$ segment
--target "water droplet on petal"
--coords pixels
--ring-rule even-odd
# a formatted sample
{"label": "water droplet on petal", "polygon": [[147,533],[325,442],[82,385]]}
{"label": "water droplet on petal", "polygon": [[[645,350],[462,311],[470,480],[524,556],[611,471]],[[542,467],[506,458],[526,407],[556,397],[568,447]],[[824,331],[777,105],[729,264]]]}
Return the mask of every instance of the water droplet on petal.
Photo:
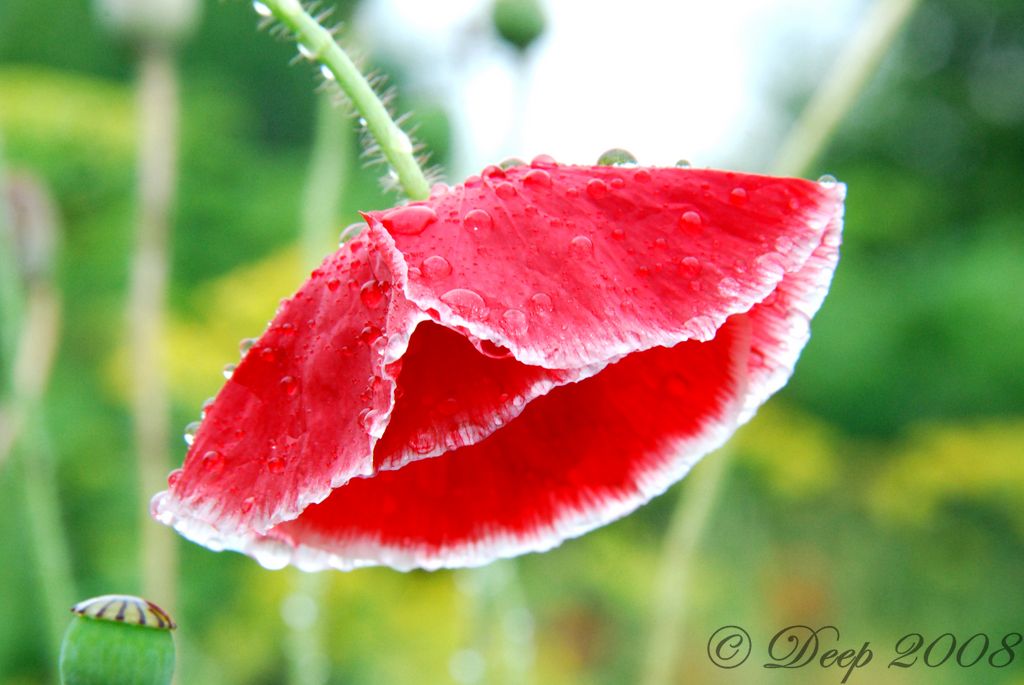
{"label": "water droplet on petal", "polygon": [[533,169],[525,174],[523,181],[527,186],[538,188],[545,188],[551,186],[551,178],[549,173],[541,169]]}
{"label": "water droplet on petal", "polygon": [[518,158],[511,157],[504,160],[498,165],[503,169],[507,169],[519,166],[527,166],[526,162]]}
{"label": "water droplet on petal", "polygon": [[745,204],[747,200],[747,192],[744,188],[736,187],[730,193],[729,201],[735,206],[741,206]]}
{"label": "water droplet on petal", "polygon": [[689,160],[684,159],[680,159],[676,161],[674,166],[678,168],[689,168],[692,166]]}
{"label": "water droplet on petal", "polygon": [[834,187],[839,183],[834,175],[826,174],[821,176],[817,180],[818,183],[828,188]]}
{"label": "water droplet on petal", "polygon": [[626,150],[619,148],[612,148],[601,154],[597,161],[597,166],[633,166],[637,164],[637,159],[633,154]]}
{"label": "water droplet on petal", "polygon": [[230,380],[237,367],[235,364],[228,364],[223,367],[222,373],[224,378]]}
{"label": "water droplet on petal", "polygon": [[296,379],[289,375],[282,377],[280,383],[282,388],[287,396],[293,396],[297,394],[298,390],[298,383]]}
{"label": "water droplet on petal", "polygon": [[273,14],[270,8],[266,5],[258,0],[255,0],[252,4],[254,10],[259,16],[264,17],[269,17]]}
{"label": "water droplet on petal", "polygon": [[179,468],[176,468],[169,473],[167,480],[168,487],[173,488],[180,480],[183,475],[183,469]]}
{"label": "water droplet on petal", "polygon": [[609,186],[614,189],[622,189],[625,185],[625,181],[621,178],[617,177],[613,178],[609,181]]}
{"label": "water droplet on petal", "polygon": [[363,284],[360,290],[360,301],[368,308],[373,309],[378,307],[383,303],[385,298],[384,291],[380,283],[375,280],[370,280]]}
{"label": "water droplet on petal", "polygon": [[550,296],[542,292],[538,292],[531,296],[530,301],[530,306],[534,313],[542,317],[546,317],[550,315],[553,310],[553,303]]}
{"label": "water droplet on petal", "polygon": [[488,165],[481,173],[482,177],[489,179],[502,179],[506,178],[506,173],[500,166],[494,165]]}
{"label": "water droplet on petal", "polygon": [[693,256],[689,256],[682,259],[680,266],[680,271],[685,275],[692,277],[699,275],[702,269],[702,266],[699,260]]}
{"label": "water droplet on petal", "polygon": [[207,415],[209,410],[214,403],[214,398],[210,397],[205,400],[201,406],[200,413],[200,420],[205,419]]}
{"label": "water droplet on petal", "polygon": [[255,502],[255,498],[251,496],[244,499],[240,505],[240,509],[242,514],[247,514],[253,509]]}
{"label": "water droplet on petal", "polygon": [[636,182],[641,183],[646,183],[650,182],[651,178],[650,172],[644,169],[639,169],[634,173],[633,177]]}
{"label": "water droplet on petal", "polygon": [[437,214],[431,207],[420,205],[414,205],[398,208],[390,211],[383,215],[382,222],[392,233],[402,235],[417,235],[421,233],[431,224],[437,221]]}
{"label": "water droplet on petal", "polygon": [[416,453],[422,455],[428,454],[434,449],[436,442],[433,433],[428,430],[422,430],[413,436],[409,444],[410,448]]}
{"label": "water droplet on petal", "polygon": [[343,245],[359,235],[368,225],[364,222],[356,222],[347,226],[340,232],[339,239],[339,247]]}
{"label": "water droplet on petal", "polygon": [[473,209],[466,213],[463,218],[463,224],[465,228],[473,232],[490,230],[493,225],[493,220],[490,214],[486,211],[482,209]]}
{"label": "water droplet on petal", "polygon": [[515,197],[518,193],[518,191],[514,185],[510,183],[500,183],[495,187],[495,192],[499,198],[509,200]]}
{"label": "water droplet on petal", "polygon": [[702,219],[699,213],[692,210],[684,212],[680,217],[679,222],[681,228],[692,230],[699,228],[702,223]]}
{"label": "water droplet on petal", "polygon": [[383,335],[381,329],[372,325],[367,325],[361,330],[359,338],[368,345],[373,343]]}
{"label": "water droplet on petal", "polygon": [[620,228],[616,228],[611,231],[611,237],[616,240],[620,241],[625,239],[625,231]]}
{"label": "water droplet on petal", "polygon": [[260,349],[260,357],[264,362],[269,363],[274,363],[277,359],[277,352],[273,347],[267,346]]}
{"label": "water droplet on petal", "polygon": [[332,278],[327,281],[327,287],[329,291],[333,292],[337,291],[340,286],[341,282],[338,278]]}
{"label": "water droplet on petal", "polygon": [[521,311],[517,309],[508,309],[503,313],[501,321],[503,327],[511,336],[520,336],[526,332],[528,328],[528,323],[527,316]]}
{"label": "water droplet on petal", "polygon": [[446,277],[451,274],[452,268],[448,260],[439,255],[433,255],[425,259],[422,263],[422,273],[428,280],[438,280]]}
{"label": "water droplet on petal", "polygon": [[489,312],[485,302],[479,294],[472,290],[461,288],[457,288],[448,291],[441,296],[440,300],[447,305],[456,313],[466,318],[479,319],[485,318]]}
{"label": "water droplet on petal", "polygon": [[257,340],[254,338],[245,338],[240,341],[239,346],[240,354],[244,357],[252,347],[256,344]]}
{"label": "water droplet on petal", "polygon": [[223,455],[217,450],[209,450],[202,456],[201,466],[204,470],[210,473],[218,473],[223,469],[225,462]]}
{"label": "water droplet on petal", "polygon": [[335,81],[335,75],[327,65],[321,65],[320,70],[321,76],[327,81],[331,82]]}
{"label": "water droplet on petal", "polygon": [[740,291],[740,285],[736,280],[730,277],[725,277],[720,280],[718,284],[718,290],[720,294],[726,297],[735,297]]}
{"label": "water droplet on petal", "polygon": [[546,154],[542,154],[534,157],[531,162],[531,167],[536,168],[552,168],[558,165],[552,156]]}
{"label": "water droplet on petal", "polygon": [[571,239],[569,246],[572,253],[579,257],[590,256],[593,252],[593,243],[588,237],[580,235]]}
{"label": "water droplet on petal", "polygon": [[586,190],[587,194],[594,200],[598,200],[606,196],[608,191],[607,183],[600,179],[592,179],[587,183]]}
{"label": "water droplet on petal", "polygon": [[184,429],[183,435],[185,443],[189,446],[191,446],[195,440],[195,436],[201,424],[199,421],[193,421],[186,425]]}
{"label": "water droplet on petal", "polygon": [[284,458],[277,456],[273,456],[268,459],[266,463],[267,469],[269,472],[276,475],[284,472],[286,465]]}

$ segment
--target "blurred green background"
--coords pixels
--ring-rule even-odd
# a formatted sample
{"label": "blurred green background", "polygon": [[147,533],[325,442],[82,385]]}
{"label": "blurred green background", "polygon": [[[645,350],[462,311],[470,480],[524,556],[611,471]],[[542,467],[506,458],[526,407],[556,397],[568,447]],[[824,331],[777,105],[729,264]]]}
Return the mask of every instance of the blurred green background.
{"label": "blurred green background", "polygon": [[[1009,666],[887,668],[897,637],[915,631],[928,638],[1024,632],[1024,50],[1024,4],[1013,0],[924,0],[815,167],[848,183],[847,225],[839,271],[793,379],[732,442],[724,477],[697,545],[678,563],[663,552],[708,465],[632,516],[550,552],[469,571],[403,574],[380,569],[306,576],[293,571],[269,572],[242,555],[213,553],[178,540],[178,594],[150,599],[170,606],[177,620],[181,684],[363,683],[839,683],[840,669],[764,670],[767,640],[789,624],[837,625],[844,648],[870,641],[876,660],[849,682],[1024,685],[1024,645]],[[52,275],[62,304],[56,365],[18,446],[0,463],[0,685],[54,682],[56,658],[46,615],[47,592],[66,603],[97,594],[143,591],[138,552],[142,535],[171,535],[142,517],[130,407],[126,312],[136,209],[135,47],[99,24],[87,0],[3,0],[0,4],[0,136],[10,204],[17,210],[40,187],[51,195],[60,239],[53,265],[36,264],[29,281]],[[298,286],[313,254],[327,253],[358,209],[384,208],[397,200],[378,185],[381,168],[364,169],[352,125],[321,120],[319,146],[341,160],[337,201],[323,230],[305,214],[318,111],[312,69],[293,61],[294,44],[255,32],[251,6],[228,0],[205,5],[196,30],[176,54],[181,91],[180,174],[169,253],[171,264],[164,360],[169,374],[173,434],[167,471],[184,456],[179,431],[221,384],[220,367],[236,359],[239,339],[259,332],[281,298]],[[445,168],[453,135],[445,102],[403,95],[402,64],[373,63],[398,89],[397,110],[410,112],[433,163]],[[708,636],[725,623],[744,626],[755,640],[752,661],[734,670],[715,669],[706,654]],[[39,540],[40,486],[58,503],[71,581],[52,587],[61,572],[39,566],[61,558],[59,540]],[[780,81],[776,91],[794,115],[809,96],[805,84]],[[16,388],[5,382],[4,407],[18,400]],[[15,355],[7,345],[0,352],[6,374]],[[4,341],[21,334],[5,317]],[[660,681],[651,659],[670,662]],[[504,30],[507,39],[523,43],[523,31]]]}

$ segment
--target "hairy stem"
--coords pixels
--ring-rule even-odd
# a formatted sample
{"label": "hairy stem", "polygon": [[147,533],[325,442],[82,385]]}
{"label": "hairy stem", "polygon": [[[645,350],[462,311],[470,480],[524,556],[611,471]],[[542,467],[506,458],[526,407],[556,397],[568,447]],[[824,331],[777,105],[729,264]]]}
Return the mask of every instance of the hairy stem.
{"label": "hairy stem", "polygon": [[319,96],[314,137],[305,185],[303,192],[300,241],[304,269],[311,269],[320,262],[324,254],[337,248],[339,219],[341,202],[341,190],[346,184],[350,154],[351,136],[337,116],[329,94],[325,92]]}
{"label": "hairy stem", "polygon": [[395,173],[404,191],[411,200],[422,200],[429,196],[429,184],[415,157],[412,142],[391,117],[385,106],[366,79],[327,29],[320,25],[302,6],[298,0],[262,0],[261,4],[292,32],[307,57],[319,61],[348,97],[365,122],[368,129]]}

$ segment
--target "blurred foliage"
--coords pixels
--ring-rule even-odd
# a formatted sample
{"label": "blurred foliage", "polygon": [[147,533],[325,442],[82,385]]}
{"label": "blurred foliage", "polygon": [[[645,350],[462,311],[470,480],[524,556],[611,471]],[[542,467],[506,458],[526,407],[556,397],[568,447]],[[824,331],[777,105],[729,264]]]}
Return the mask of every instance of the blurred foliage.
{"label": "blurred foliage", "polygon": [[[815,171],[834,173],[850,187],[841,267],[792,382],[735,439],[736,460],[691,573],[686,639],[676,656],[687,683],[834,683],[840,679],[828,670],[719,672],[706,661],[706,638],[721,624],[741,624],[762,641],[788,623],[838,624],[851,642],[869,641],[882,652],[905,632],[973,634],[1022,631],[1024,567],[1024,307],[1024,195],[1019,191],[1024,160],[1024,5],[1014,1],[925,0],[903,39]],[[133,53],[99,30],[86,0],[5,0],[0,5],[0,124],[7,164],[44,177],[59,201],[65,235],[59,278],[65,301],[62,346],[46,403],[79,589],[83,596],[139,591],[135,555],[138,512],[123,363],[124,314],[134,207]],[[306,65],[289,65],[295,46],[257,33],[248,2],[209,3],[197,35],[181,54],[183,122],[167,351],[176,425],[184,426],[221,383],[221,366],[236,361],[238,339],[257,334],[302,277],[295,242],[314,115],[314,72]],[[634,683],[643,659],[661,539],[684,482],[634,515],[554,551],[476,571],[401,574],[379,569],[327,576],[317,609],[333,683],[445,683],[484,665],[486,683]],[[281,606],[298,592],[293,572],[269,573],[240,555],[215,554],[182,541],[181,597],[178,612],[182,684],[265,685],[285,682],[287,630]],[[13,470],[0,467],[0,685],[45,683],[56,657],[44,652],[33,561],[16,551],[28,548],[24,507]],[[1022,685],[1021,660],[1009,669],[888,669],[874,663],[862,683]],[[435,163],[444,164],[451,135],[443,103],[398,101],[398,111],[410,110]],[[373,170],[349,174],[337,226],[356,220],[356,210],[390,205]],[[402,86],[401,69],[385,64],[395,84]]]}

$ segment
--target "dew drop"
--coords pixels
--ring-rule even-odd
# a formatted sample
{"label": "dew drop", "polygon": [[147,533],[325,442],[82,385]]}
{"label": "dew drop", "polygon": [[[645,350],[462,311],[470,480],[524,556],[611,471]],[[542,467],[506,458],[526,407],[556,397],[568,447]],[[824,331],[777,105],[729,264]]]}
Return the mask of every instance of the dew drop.
{"label": "dew drop", "polygon": [[729,200],[733,205],[738,207],[744,205],[747,200],[747,190],[736,186],[730,193]]}
{"label": "dew drop", "polygon": [[210,397],[205,400],[201,406],[200,413],[200,420],[205,419],[207,415],[209,410],[212,406],[214,402],[214,398]]}
{"label": "dew drop", "polygon": [[621,241],[625,239],[625,231],[620,228],[616,228],[611,231],[611,236],[614,240]]}
{"label": "dew drop", "polygon": [[168,473],[167,482],[169,488],[174,488],[181,479],[183,475],[183,469],[177,468]]}
{"label": "dew drop", "polygon": [[518,158],[511,157],[502,161],[499,165],[502,169],[507,169],[519,166],[527,166],[526,162]]}
{"label": "dew drop", "polygon": [[595,200],[599,200],[607,195],[608,189],[607,185],[602,179],[591,179],[586,186],[586,191],[589,197]]}
{"label": "dew drop", "polygon": [[240,510],[242,514],[247,514],[252,511],[255,503],[255,498],[251,496],[246,498],[242,501],[240,506]]}
{"label": "dew drop", "polygon": [[302,43],[298,43],[297,46],[298,51],[301,57],[307,60],[311,61],[315,60],[315,55],[312,50]]}
{"label": "dew drop", "polygon": [[639,169],[634,173],[633,177],[636,182],[641,183],[646,183],[650,182],[651,178],[650,172],[644,169]]}
{"label": "dew drop", "polygon": [[361,330],[359,338],[368,345],[372,344],[382,336],[382,332],[380,328],[372,325],[367,325]]}
{"label": "dew drop", "polygon": [[256,561],[264,568],[268,570],[280,570],[287,566],[291,559],[291,549],[284,543],[279,541],[268,539],[264,539],[253,545],[247,550]]}
{"label": "dew drop", "polygon": [[433,433],[428,430],[423,430],[414,435],[410,441],[409,446],[413,452],[422,455],[428,454],[434,449],[436,442]]}
{"label": "dew drop", "polygon": [[578,235],[571,239],[569,244],[570,252],[579,257],[590,256],[593,252],[593,243],[587,236]]}
{"label": "dew drop", "polygon": [[245,338],[240,341],[239,346],[240,354],[244,357],[252,347],[256,344],[257,340],[254,338]]}
{"label": "dew drop", "polygon": [[660,237],[655,239],[654,243],[654,247],[661,249],[666,249],[668,245],[667,241],[664,237]]}
{"label": "dew drop", "polygon": [[701,273],[702,266],[699,260],[693,256],[689,256],[684,258],[683,258],[680,264],[680,270],[683,274],[691,277],[695,277]]}
{"label": "dew drop", "polygon": [[502,315],[501,323],[503,328],[512,336],[520,336],[527,332],[528,326],[528,320],[525,313],[517,309],[508,309]]}
{"label": "dew drop", "polygon": [[546,154],[542,154],[534,157],[531,162],[530,166],[534,168],[553,168],[557,166],[557,163],[552,156]]}
{"label": "dew drop", "polygon": [[740,291],[740,285],[736,280],[730,277],[725,277],[720,280],[717,287],[720,294],[726,297],[735,297]]}
{"label": "dew drop", "polygon": [[321,65],[320,72],[323,78],[327,81],[331,82],[335,81],[335,75],[327,65]]}
{"label": "dew drop", "polygon": [[552,183],[551,178],[549,173],[541,169],[533,169],[525,174],[523,181],[527,186],[538,188],[545,188],[550,187]]}
{"label": "dew drop", "polygon": [[202,457],[201,465],[204,470],[210,473],[218,473],[223,469],[225,462],[223,455],[218,450],[209,450]]}
{"label": "dew drop", "polygon": [[455,288],[441,295],[440,300],[461,316],[474,319],[483,319],[490,312],[484,300],[479,294],[472,290],[461,288]]}
{"label": "dew drop", "polygon": [[382,222],[392,233],[402,235],[419,235],[431,224],[437,221],[437,214],[431,207],[420,205],[414,205],[395,209],[383,215]]}
{"label": "dew drop", "polygon": [[681,228],[693,230],[700,227],[702,223],[702,219],[699,213],[692,210],[684,212],[680,217],[679,222]]}
{"label": "dew drop", "polygon": [[635,156],[627,150],[620,148],[612,148],[601,154],[597,161],[597,166],[634,166],[638,163]]}
{"label": "dew drop", "polygon": [[252,4],[254,10],[259,16],[264,17],[271,17],[273,13],[271,9],[266,5],[258,0],[255,0]]}
{"label": "dew drop", "polygon": [[274,363],[277,359],[277,354],[276,350],[272,347],[267,346],[260,349],[260,357],[264,362],[269,363]]}
{"label": "dew drop", "polygon": [[617,178],[612,178],[609,182],[609,184],[612,189],[622,189],[625,185],[625,181],[621,178],[615,177]]}
{"label": "dew drop", "polygon": [[490,214],[486,211],[482,209],[473,209],[466,213],[463,218],[463,225],[469,230],[474,232],[490,230],[493,225],[493,220]]}
{"label": "dew drop", "polygon": [[835,176],[830,174],[826,174],[821,176],[816,181],[821,185],[827,188],[832,188],[838,185],[838,181]]}
{"label": "dew drop", "polygon": [[507,183],[501,183],[496,186],[495,191],[498,197],[505,200],[509,200],[515,197],[519,193],[513,184],[505,182]]}
{"label": "dew drop", "polygon": [[361,287],[360,292],[360,299],[364,306],[371,309],[375,309],[383,303],[385,298],[384,291],[380,283],[375,280],[366,281]]}
{"label": "dew drop", "polygon": [[280,384],[282,388],[287,396],[295,396],[298,391],[298,383],[296,379],[289,375],[287,375],[281,378]]}
{"label": "dew drop", "polygon": [[539,292],[531,296],[530,301],[530,307],[534,313],[542,317],[547,317],[553,312],[553,303],[551,298],[547,293]]}
{"label": "dew drop", "polygon": [[184,429],[183,435],[185,443],[190,447],[194,442],[196,434],[202,422],[194,421],[186,425]]}
{"label": "dew drop", "polygon": [[327,281],[327,287],[329,291],[333,292],[337,291],[340,286],[341,282],[338,278],[332,278]]}
{"label": "dew drop", "polygon": [[286,464],[284,459],[279,456],[274,456],[267,459],[266,465],[268,472],[275,475],[283,473],[285,470]]}
{"label": "dew drop", "polygon": [[489,165],[480,173],[484,178],[491,179],[506,179],[506,174],[503,168],[497,165]]}
{"label": "dew drop", "polygon": [[356,222],[349,225],[342,230],[339,236],[339,247],[350,241],[359,235],[367,226],[365,222]]}
{"label": "dew drop", "polygon": [[691,168],[691,164],[689,160],[684,159],[680,159],[676,161],[674,166],[678,168]]}
{"label": "dew drop", "polygon": [[234,373],[237,367],[235,364],[228,364],[223,367],[222,373],[224,378],[230,380]]}
{"label": "dew drop", "polygon": [[422,273],[428,280],[438,280],[446,277],[451,274],[452,268],[448,260],[439,255],[433,255],[425,259],[422,263]]}

